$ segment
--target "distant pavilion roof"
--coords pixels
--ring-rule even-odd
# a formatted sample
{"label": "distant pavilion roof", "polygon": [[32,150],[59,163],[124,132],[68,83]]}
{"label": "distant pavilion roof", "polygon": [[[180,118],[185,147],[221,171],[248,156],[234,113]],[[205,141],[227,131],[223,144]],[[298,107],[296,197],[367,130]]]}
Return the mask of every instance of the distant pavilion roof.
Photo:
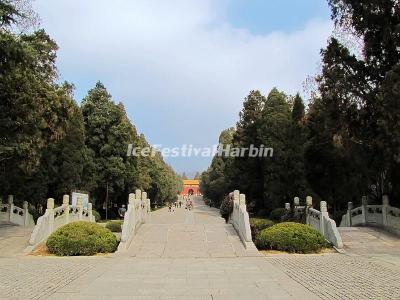
{"label": "distant pavilion roof", "polygon": [[199,185],[200,181],[201,180],[183,180],[183,184],[186,185]]}

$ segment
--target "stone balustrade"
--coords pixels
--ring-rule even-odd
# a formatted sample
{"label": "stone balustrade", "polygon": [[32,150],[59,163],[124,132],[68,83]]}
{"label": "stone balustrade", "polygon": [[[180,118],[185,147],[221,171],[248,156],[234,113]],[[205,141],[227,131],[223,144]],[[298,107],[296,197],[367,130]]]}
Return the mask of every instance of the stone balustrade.
{"label": "stone balustrade", "polygon": [[361,206],[353,208],[353,202],[348,202],[348,208],[346,214],[343,215],[341,220],[340,227],[365,226],[371,226],[382,227],[388,231],[396,234],[400,234],[400,209],[395,207],[390,206],[388,196],[384,195],[382,199],[382,205],[368,205],[368,198],[365,196],[362,197]]}
{"label": "stone balustrade", "polygon": [[247,211],[246,204],[245,195],[240,193],[237,189],[235,191],[229,194],[229,196],[233,202],[233,210],[230,216],[229,221],[234,227],[238,234],[242,242],[246,248],[256,248],[252,240],[250,225],[249,215]]}
{"label": "stone balustrade", "polygon": [[128,203],[128,208],[125,214],[124,219],[122,230],[121,239],[118,249],[119,253],[125,251],[129,247],[131,243],[133,238],[139,229],[142,224],[145,223],[151,210],[150,204],[150,200],[147,196],[147,193],[138,189],[133,193],[129,194]]}
{"label": "stone balustrade", "polygon": [[70,200],[68,195],[63,195],[63,204],[55,209],[54,206],[54,199],[50,197],[47,201],[47,208],[44,215],[38,218],[36,226],[34,228],[29,241],[30,246],[29,249],[33,250],[37,245],[46,240],[48,236],[58,228],[69,223],[76,221],[81,221],[95,222],[95,218],[92,214],[92,203],[88,203],[87,208],[83,207],[82,199],[78,197],[77,201],[77,205],[69,205]]}
{"label": "stone balustrade", "polygon": [[29,213],[28,208],[29,205],[27,201],[23,201],[23,209],[15,205],[13,195],[9,195],[7,204],[3,204],[0,200],[0,222],[8,222],[17,225],[27,227],[33,226],[35,225],[34,221],[33,216]]}
{"label": "stone balustrade", "polygon": [[[297,197],[294,198],[294,206],[293,210],[295,214],[301,212],[301,211],[305,212],[306,218],[306,223],[320,232],[324,236],[326,240],[337,248],[343,248],[343,244],[341,236],[337,228],[335,221],[329,217],[327,210],[327,204],[324,200],[320,202],[320,211],[314,208],[313,209],[312,197],[307,195],[306,200],[306,206],[299,206],[299,198]],[[285,208],[290,210],[290,203],[286,203]]]}

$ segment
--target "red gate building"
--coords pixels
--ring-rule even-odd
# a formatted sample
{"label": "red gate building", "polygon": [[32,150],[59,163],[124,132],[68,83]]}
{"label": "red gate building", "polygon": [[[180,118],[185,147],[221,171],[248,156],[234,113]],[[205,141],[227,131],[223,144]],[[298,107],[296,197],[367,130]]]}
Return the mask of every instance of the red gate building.
{"label": "red gate building", "polygon": [[183,189],[180,194],[180,195],[184,196],[193,195],[200,195],[200,192],[199,187],[200,181],[198,180],[183,180]]}

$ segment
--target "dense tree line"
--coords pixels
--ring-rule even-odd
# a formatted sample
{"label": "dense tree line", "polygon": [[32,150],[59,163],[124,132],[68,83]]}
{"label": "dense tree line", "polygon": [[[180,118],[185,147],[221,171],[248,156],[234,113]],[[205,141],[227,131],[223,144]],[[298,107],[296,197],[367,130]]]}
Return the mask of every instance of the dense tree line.
{"label": "dense tree line", "polygon": [[136,129],[128,118],[123,104],[114,102],[104,86],[99,82],[88,93],[80,107],[73,97],[73,85],[69,83],[59,83],[55,63],[57,52],[57,44],[42,29],[29,33],[22,33],[15,28],[21,22],[26,22],[27,14],[17,9],[16,1],[0,0],[0,195],[14,194],[19,201],[26,200],[35,205],[44,205],[47,197],[53,197],[59,202],[63,193],[69,194],[73,190],[87,190],[97,205],[102,205],[108,193],[110,203],[125,203],[129,192],[139,188],[148,192],[151,199],[160,203],[174,199],[181,188],[181,180],[165,162],[158,151],[155,156],[141,157],[127,156],[128,143],[141,148],[149,145],[144,136],[137,133]]}
{"label": "dense tree line", "polygon": [[[253,90],[245,100],[236,128],[229,130],[231,138],[222,142],[242,147],[263,144],[274,148],[273,158],[214,158],[210,167],[202,176],[202,189],[204,194],[218,202],[229,191],[237,188],[247,194],[250,206],[259,211],[263,209],[270,211],[297,196],[313,195],[315,199],[328,201],[332,213],[340,214],[348,201],[359,202],[362,195],[368,195],[371,202],[379,202],[383,194],[388,194],[393,205],[400,205],[400,115],[400,7],[398,1],[392,0],[383,1],[329,0],[333,20],[338,28],[362,41],[363,50],[360,56],[343,44],[340,39],[332,37],[322,52],[322,71],[316,78],[318,88],[308,102],[307,112],[300,96],[290,97],[274,88],[267,97]],[[219,139],[227,135],[225,130]]]}

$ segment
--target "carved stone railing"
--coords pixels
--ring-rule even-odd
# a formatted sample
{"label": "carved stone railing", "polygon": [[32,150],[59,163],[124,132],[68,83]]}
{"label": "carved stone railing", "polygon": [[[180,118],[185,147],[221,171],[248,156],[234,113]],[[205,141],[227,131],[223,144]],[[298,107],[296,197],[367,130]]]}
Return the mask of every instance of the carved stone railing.
{"label": "carved stone railing", "polygon": [[45,213],[43,216],[39,217],[36,225],[31,235],[29,242],[30,246],[28,250],[33,250],[37,245],[46,240],[48,236],[58,228],[69,223],[82,220],[82,221],[95,222],[95,218],[92,214],[92,203],[88,203],[88,207],[84,208],[82,204],[82,199],[77,198],[77,206],[69,205],[69,196],[64,194],[63,199],[63,203],[61,207],[54,208],[54,199],[50,197],[47,201],[47,208]]}
{"label": "carved stone railing", "polygon": [[23,201],[23,208],[17,207],[19,206],[14,205],[14,200],[12,195],[9,195],[7,204],[0,203],[0,222],[8,222],[13,224],[22,226],[27,227],[33,226],[35,225],[34,221],[33,216],[29,213],[28,208],[29,205],[27,201]]}
{"label": "carved stone railing", "polygon": [[348,201],[348,208],[346,213],[342,217],[340,227],[365,226],[372,226],[381,227],[387,230],[396,234],[400,234],[400,209],[395,207],[390,206],[388,196],[384,195],[382,199],[382,205],[368,205],[368,198],[365,196],[362,197],[361,206],[359,207],[353,208],[353,203]]}
{"label": "carved stone railing", "polygon": [[133,238],[139,229],[142,224],[146,222],[149,214],[151,210],[150,203],[150,199],[147,198],[147,193],[138,189],[133,193],[129,194],[128,203],[128,208],[124,216],[124,220],[122,228],[121,241],[118,248],[118,252],[122,252],[127,250],[131,243]]}
{"label": "carved stone railing", "polygon": [[[337,228],[335,221],[329,217],[327,210],[327,204],[324,200],[320,202],[320,211],[313,208],[312,197],[308,196],[306,198],[306,206],[299,206],[299,198],[295,196],[294,203],[294,212],[298,211],[305,210],[306,218],[306,223],[320,232],[324,236],[326,240],[337,248],[343,248],[343,244],[341,236]],[[285,207],[286,209],[290,208],[290,204],[286,202]]]}
{"label": "carved stone railing", "polygon": [[249,215],[247,211],[246,204],[245,195],[240,193],[237,189],[235,191],[229,194],[229,196],[233,202],[233,211],[229,218],[229,222],[233,225],[239,236],[242,242],[246,248],[256,248],[252,240],[251,231],[250,226]]}

